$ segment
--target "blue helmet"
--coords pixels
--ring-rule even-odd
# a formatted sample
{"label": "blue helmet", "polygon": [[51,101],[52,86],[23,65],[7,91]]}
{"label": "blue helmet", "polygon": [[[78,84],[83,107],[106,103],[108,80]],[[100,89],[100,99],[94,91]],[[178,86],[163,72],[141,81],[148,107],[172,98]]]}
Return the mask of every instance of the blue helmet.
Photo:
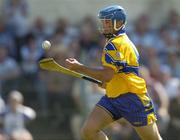
{"label": "blue helmet", "polygon": [[[106,20],[107,20],[111,21],[112,25],[112,29],[110,30],[117,31],[119,30],[123,27],[118,28],[116,27],[117,21],[121,21],[123,24],[124,26],[126,22],[126,13],[124,9],[125,8],[120,7],[122,6],[116,5],[112,5],[114,6],[109,6],[100,10],[98,16],[98,17],[101,21]],[[110,35],[114,34],[115,33],[111,31],[111,32],[107,34]]]}
{"label": "blue helmet", "polygon": [[99,19],[110,19],[114,21],[115,20],[119,20],[123,21],[124,24],[126,21],[126,13],[124,9],[124,8],[118,5],[112,5],[114,6],[109,6],[100,10],[98,15]]}

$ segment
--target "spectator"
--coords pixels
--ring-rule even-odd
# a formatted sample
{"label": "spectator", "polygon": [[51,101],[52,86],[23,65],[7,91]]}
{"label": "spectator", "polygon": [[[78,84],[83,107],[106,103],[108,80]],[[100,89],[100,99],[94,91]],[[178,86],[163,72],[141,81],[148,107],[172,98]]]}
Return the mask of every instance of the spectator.
{"label": "spectator", "polygon": [[29,6],[27,2],[27,0],[4,0],[3,7],[3,11],[5,20],[8,27],[8,29],[12,36],[14,37],[17,51],[16,57],[17,55],[17,61],[19,61],[22,59],[18,56],[20,56],[20,48],[23,44],[25,42],[24,37],[28,34],[29,30],[28,14]]}
{"label": "spectator", "polygon": [[153,42],[152,42],[154,38],[153,37],[152,31],[149,24],[150,23],[149,18],[147,14],[144,14],[142,15],[137,19],[135,23],[135,27],[134,32],[131,33],[131,35],[132,41],[136,44],[134,45],[145,47],[153,47],[153,43],[152,45]]}
{"label": "spectator", "polygon": [[8,102],[5,111],[1,112],[0,115],[0,121],[3,125],[3,131],[5,135],[7,138],[11,136],[18,131],[22,130],[26,130],[26,123],[31,120],[35,119],[36,115],[35,111],[31,108],[23,105],[23,98],[22,94],[18,91],[11,91],[9,94],[8,98]]}
{"label": "spectator", "polygon": [[169,134],[169,136],[167,133],[167,139],[174,139],[172,138],[177,139],[179,139],[180,137],[180,132],[179,134],[180,126],[180,111],[179,113],[180,107],[180,87],[179,85],[178,95],[177,97],[172,99],[172,101],[170,105],[170,114],[171,118],[169,128],[167,131]]}
{"label": "spectator", "polygon": [[40,47],[38,47],[35,36],[32,34],[28,34],[26,37],[26,43],[27,41],[26,45],[21,48],[21,52],[22,62],[22,68],[25,75],[36,75],[38,70],[38,65],[37,63],[38,61],[41,57],[43,55],[40,49]]}
{"label": "spectator", "polygon": [[81,45],[82,50],[87,51],[91,49],[96,48],[98,44],[98,38],[97,34],[98,36],[96,25],[94,19],[91,17],[86,17],[82,22],[80,28],[80,34],[79,38],[80,42],[80,47]]}
{"label": "spectator", "polygon": [[72,34],[70,29],[73,29],[69,23],[67,19],[63,18],[61,18],[57,20],[55,25],[54,28],[54,34],[52,36],[52,43],[53,45],[57,45],[61,44],[66,47],[68,47],[70,42],[71,42],[73,37],[72,38],[71,33],[73,36],[73,32]]}
{"label": "spectator", "polygon": [[5,22],[3,18],[1,19],[0,20],[0,44],[4,44],[4,46],[6,46],[9,52],[10,56],[13,56],[15,58],[17,57],[17,53],[16,55],[17,49],[16,51],[14,39],[12,35],[12,34],[9,33],[5,24]]}
{"label": "spectator", "polygon": [[8,90],[10,90],[12,88],[17,88],[17,86],[18,82],[16,81],[19,76],[21,72],[19,66],[16,61],[12,58],[8,56],[8,52],[7,48],[3,45],[0,45],[0,84],[2,84],[1,87],[3,84],[3,89],[2,89],[5,93],[7,89],[4,88],[8,86]]}
{"label": "spectator", "polygon": [[52,36],[52,32],[54,32],[50,30],[47,25],[46,21],[41,17],[37,17],[34,21],[32,27],[31,26],[32,34],[33,34],[35,39],[37,43],[36,42],[37,46],[37,49],[42,52],[44,51],[41,47],[43,41],[49,37],[51,34]]}
{"label": "spectator", "polygon": [[27,33],[29,28],[28,27],[28,12],[29,8],[28,5],[27,0],[5,0],[3,4],[3,8],[4,16],[6,19],[6,21],[9,26],[13,32],[16,37],[23,37]]}
{"label": "spectator", "polygon": [[143,65],[148,65],[149,63],[149,61],[148,61],[150,57],[150,53],[154,55],[154,53],[156,53],[157,46],[156,48],[153,43],[155,38],[154,37],[154,33],[150,27],[149,22],[149,18],[147,14],[144,14],[142,15],[136,20],[134,29],[131,33],[130,31],[130,38],[131,38],[133,43],[135,44],[139,51],[141,55],[140,56],[144,59],[140,59],[141,63],[145,64]]}
{"label": "spectator", "polygon": [[153,58],[149,60],[149,65],[148,66],[150,73],[152,77],[153,78],[158,81],[162,80],[161,79],[162,74],[161,76],[161,70],[160,69],[161,63],[158,57],[153,57]]}
{"label": "spectator", "polygon": [[[176,59],[175,60],[177,61],[174,62],[175,64],[173,68],[173,70],[174,76],[180,78],[180,51],[176,52]],[[180,47],[180,38],[179,36],[178,44],[177,45],[179,49]]]}
{"label": "spectator", "polygon": [[166,22],[167,26],[167,29],[170,35],[172,41],[175,42],[177,41],[179,37],[180,27],[179,25],[180,21],[179,22],[180,18],[179,20],[179,15],[178,11],[177,11],[173,9],[171,9],[168,16],[167,23]]}
{"label": "spectator", "polygon": [[161,81],[165,88],[167,92],[168,97],[170,100],[171,102],[172,100],[173,99],[177,98],[177,97],[179,94],[180,80],[177,78],[172,76],[171,72],[171,68],[169,66],[165,65],[164,65],[162,66],[161,67],[161,75],[162,73],[161,79],[162,77]]}

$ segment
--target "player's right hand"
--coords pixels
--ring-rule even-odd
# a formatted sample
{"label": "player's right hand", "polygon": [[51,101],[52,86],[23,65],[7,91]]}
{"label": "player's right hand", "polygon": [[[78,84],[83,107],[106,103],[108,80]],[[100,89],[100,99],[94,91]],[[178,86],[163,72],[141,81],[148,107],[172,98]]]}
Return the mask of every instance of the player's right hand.
{"label": "player's right hand", "polygon": [[68,58],[65,60],[65,64],[66,68],[76,71],[77,70],[83,65],[74,58]]}

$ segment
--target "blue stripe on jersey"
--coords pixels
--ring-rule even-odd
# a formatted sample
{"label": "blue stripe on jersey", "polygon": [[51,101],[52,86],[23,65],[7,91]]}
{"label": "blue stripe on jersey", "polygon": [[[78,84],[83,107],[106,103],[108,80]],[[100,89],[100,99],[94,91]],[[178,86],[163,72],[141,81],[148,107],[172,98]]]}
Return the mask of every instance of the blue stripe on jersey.
{"label": "blue stripe on jersey", "polygon": [[120,61],[115,61],[116,66],[122,66],[124,67],[128,64],[126,62]]}
{"label": "blue stripe on jersey", "polygon": [[117,50],[116,47],[112,44],[114,43],[109,42],[105,47],[106,50]]}
{"label": "blue stripe on jersey", "polygon": [[105,61],[110,64],[113,64],[114,62],[113,58],[108,54],[106,52],[105,57]]}
{"label": "blue stripe on jersey", "polygon": [[105,55],[105,61],[110,64],[115,64],[117,66],[122,66],[124,67],[128,64],[126,62],[114,60],[111,56],[111,54],[110,56],[107,52]]}
{"label": "blue stripe on jersey", "polygon": [[118,72],[124,72],[127,73],[125,72],[130,73],[135,73],[138,77],[139,75],[139,67],[135,67],[127,66],[125,67]]}

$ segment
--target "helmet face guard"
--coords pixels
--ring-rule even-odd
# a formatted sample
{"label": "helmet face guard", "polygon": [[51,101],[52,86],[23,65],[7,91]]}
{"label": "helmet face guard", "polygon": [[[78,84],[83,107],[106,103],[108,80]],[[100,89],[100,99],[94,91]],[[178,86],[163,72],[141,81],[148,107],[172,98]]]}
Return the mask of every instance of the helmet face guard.
{"label": "helmet face guard", "polygon": [[109,33],[113,34],[114,31],[113,26],[113,21],[110,19],[99,19],[99,29],[100,33],[105,34],[111,34]]}

